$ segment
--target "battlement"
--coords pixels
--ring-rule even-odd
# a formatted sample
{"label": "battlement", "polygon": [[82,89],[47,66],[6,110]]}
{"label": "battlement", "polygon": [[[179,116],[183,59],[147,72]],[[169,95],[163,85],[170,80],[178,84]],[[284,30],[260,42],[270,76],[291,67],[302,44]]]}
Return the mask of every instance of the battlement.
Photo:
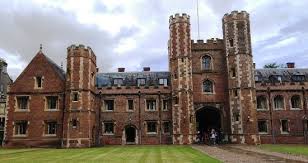
{"label": "battlement", "polygon": [[67,48],[67,52],[69,56],[72,55],[74,55],[76,51],[84,52],[86,52],[81,55],[87,56],[84,54],[90,54],[90,56],[92,59],[93,57],[95,61],[96,59],[96,57],[94,53],[91,48],[91,47],[83,45],[84,44],[80,44],[78,45],[73,44]]}
{"label": "battlement", "polygon": [[181,15],[178,13],[177,13],[173,16],[172,14],[169,18],[169,22],[170,24],[178,22],[185,21],[189,22],[190,18],[190,16],[185,13],[182,13]]}
{"label": "battlement", "polygon": [[233,11],[229,14],[230,13],[226,13],[223,17],[223,20],[227,21],[226,20],[242,19],[249,19],[249,13],[245,11],[239,11],[241,12],[237,11]]}
{"label": "battlement", "polygon": [[217,38],[212,38],[210,39],[205,40],[207,41],[201,40],[191,40],[192,50],[203,50],[205,49],[220,50],[224,48],[224,43],[223,39]]}
{"label": "battlement", "polygon": [[196,40],[196,43],[195,40],[191,40],[191,44],[218,44],[223,43],[223,39],[217,38],[210,38],[212,39],[207,39],[205,43],[204,40]]}

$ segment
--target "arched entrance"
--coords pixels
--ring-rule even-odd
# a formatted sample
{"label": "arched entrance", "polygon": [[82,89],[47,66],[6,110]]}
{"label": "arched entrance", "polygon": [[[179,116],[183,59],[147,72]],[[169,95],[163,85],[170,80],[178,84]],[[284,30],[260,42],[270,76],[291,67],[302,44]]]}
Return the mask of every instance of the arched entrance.
{"label": "arched entrance", "polygon": [[221,124],[221,115],[218,109],[213,107],[204,107],[196,111],[196,128],[198,132],[202,133],[210,131],[211,129],[215,129],[216,131],[220,130],[222,125]]}
{"label": "arched entrance", "polygon": [[135,127],[131,125],[129,125],[125,127],[125,138],[126,144],[137,144],[136,133],[137,135],[136,131],[137,132]]}

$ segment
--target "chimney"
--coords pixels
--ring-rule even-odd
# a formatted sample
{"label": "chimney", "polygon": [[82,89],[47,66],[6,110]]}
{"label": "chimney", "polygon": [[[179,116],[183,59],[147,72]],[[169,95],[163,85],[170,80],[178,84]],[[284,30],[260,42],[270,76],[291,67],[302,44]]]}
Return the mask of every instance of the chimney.
{"label": "chimney", "polygon": [[118,68],[118,72],[125,72],[125,68]]}
{"label": "chimney", "polygon": [[288,62],[287,64],[287,68],[295,68],[295,63],[293,62]]}
{"label": "chimney", "polygon": [[150,71],[150,67],[143,67],[143,71],[145,72],[149,72]]}

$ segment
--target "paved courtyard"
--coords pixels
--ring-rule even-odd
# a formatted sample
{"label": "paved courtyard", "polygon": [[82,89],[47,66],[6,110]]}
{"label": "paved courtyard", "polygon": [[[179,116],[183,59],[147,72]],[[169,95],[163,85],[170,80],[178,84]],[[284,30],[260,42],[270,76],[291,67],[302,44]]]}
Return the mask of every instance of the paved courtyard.
{"label": "paved courtyard", "polygon": [[203,152],[217,159],[227,163],[261,163],[265,162],[265,163],[269,162],[282,163],[299,163],[308,162],[308,156],[306,156],[290,154],[274,152],[264,150],[256,146],[236,145],[230,145],[214,146],[198,145],[194,145],[193,148]]}

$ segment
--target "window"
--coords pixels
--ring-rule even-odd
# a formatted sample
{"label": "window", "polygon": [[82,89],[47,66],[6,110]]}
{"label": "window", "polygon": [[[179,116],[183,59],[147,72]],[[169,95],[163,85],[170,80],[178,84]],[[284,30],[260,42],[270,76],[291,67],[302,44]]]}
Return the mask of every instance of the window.
{"label": "window", "polygon": [[258,75],[254,75],[256,76],[253,78],[255,78],[255,82],[260,82],[260,79]]}
{"label": "window", "polygon": [[258,132],[261,133],[267,133],[268,132],[267,125],[267,121],[265,120],[258,120]]}
{"label": "window", "polygon": [[156,111],[156,100],[146,100],[146,106],[148,111]]}
{"label": "window", "polygon": [[159,78],[159,85],[162,85],[167,86],[168,82],[168,80],[166,79],[161,78],[160,80]]}
{"label": "window", "polygon": [[211,68],[211,57],[206,55],[207,56],[202,57],[202,69],[205,70],[210,70]]}
{"label": "window", "polygon": [[47,98],[47,109],[50,110],[56,110],[57,109],[57,105],[58,97],[56,96],[50,96],[48,97]]}
{"label": "window", "polygon": [[79,93],[77,92],[73,92],[72,97],[73,95],[72,99],[73,97],[73,101],[76,101],[74,102],[79,101]]}
{"label": "window", "polygon": [[238,122],[240,119],[240,115],[239,111],[234,111],[233,114],[234,121]]}
{"label": "window", "polygon": [[104,133],[107,134],[114,134],[114,123],[112,122],[104,122]]}
{"label": "window", "polygon": [[18,98],[17,96],[18,109],[21,110],[27,110],[28,108],[28,106],[29,96],[19,96]]}
{"label": "window", "polygon": [[296,108],[297,109],[301,108],[301,100],[299,95],[295,95],[291,97],[291,108]]}
{"label": "window", "polygon": [[48,135],[56,135],[57,127],[57,122],[53,121],[54,122],[46,122],[45,127],[45,134]]}
{"label": "window", "polygon": [[213,82],[209,80],[205,80],[203,83],[203,92],[208,93],[213,93]]}
{"label": "window", "polygon": [[146,79],[144,78],[138,78],[137,81],[137,86],[142,86],[146,84]]}
{"label": "window", "polygon": [[233,39],[230,39],[229,41],[230,47],[233,47],[234,46]]}
{"label": "window", "polygon": [[292,81],[297,82],[301,82],[305,81],[305,76],[303,75],[293,75],[292,77]]}
{"label": "window", "polygon": [[235,68],[231,68],[231,77],[234,77],[232,78],[236,77],[236,69]]}
{"label": "window", "polygon": [[162,109],[164,111],[168,111],[168,107],[169,101],[167,100],[163,100],[163,104]]}
{"label": "window", "polygon": [[288,120],[281,120],[281,132],[284,133],[288,133],[289,131],[289,124]]}
{"label": "window", "polygon": [[124,85],[123,84],[123,79],[119,78],[115,78],[113,81],[113,85],[118,86]]}
{"label": "window", "polygon": [[35,88],[42,88],[42,77],[41,76],[37,76],[36,78],[35,76]]}
{"label": "window", "polygon": [[132,100],[128,100],[128,110],[130,111],[134,110],[134,101]]}
{"label": "window", "polygon": [[3,93],[4,91],[4,87],[2,83],[0,86],[0,93]]}
{"label": "window", "polygon": [[165,134],[169,134],[170,132],[170,128],[171,130],[170,126],[170,122],[163,122],[163,131]]}
{"label": "window", "polygon": [[28,125],[28,121],[18,121],[16,122],[15,123],[15,135],[26,135],[27,133]]}
{"label": "window", "polygon": [[271,75],[269,78],[270,82],[274,83],[277,82],[282,82],[282,77],[279,75]]}
{"label": "window", "polygon": [[75,129],[78,127],[78,123],[77,119],[73,119],[72,122],[72,128]]}
{"label": "window", "polygon": [[236,89],[232,91],[234,92],[233,93],[234,97],[238,97],[238,90]]}
{"label": "window", "polygon": [[105,110],[108,111],[113,111],[114,109],[114,100],[105,100],[104,102],[105,106]]}
{"label": "window", "polygon": [[155,122],[147,122],[147,133],[157,133],[157,123]]}
{"label": "window", "polygon": [[176,97],[174,97],[175,104],[179,104],[179,99],[176,95]]}
{"label": "window", "polygon": [[279,110],[280,109],[284,109],[284,100],[282,96],[281,95],[277,95],[274,99],[274,109]]}
{"label": "window", "polygon": [[257,110],[266,110],[267,108],[267,100],[265,96],[258,96],[257,99]]}
{"label": "window", "polygon": [[177,71],[175,71],[174,74],[174,79],[177,79]]}

